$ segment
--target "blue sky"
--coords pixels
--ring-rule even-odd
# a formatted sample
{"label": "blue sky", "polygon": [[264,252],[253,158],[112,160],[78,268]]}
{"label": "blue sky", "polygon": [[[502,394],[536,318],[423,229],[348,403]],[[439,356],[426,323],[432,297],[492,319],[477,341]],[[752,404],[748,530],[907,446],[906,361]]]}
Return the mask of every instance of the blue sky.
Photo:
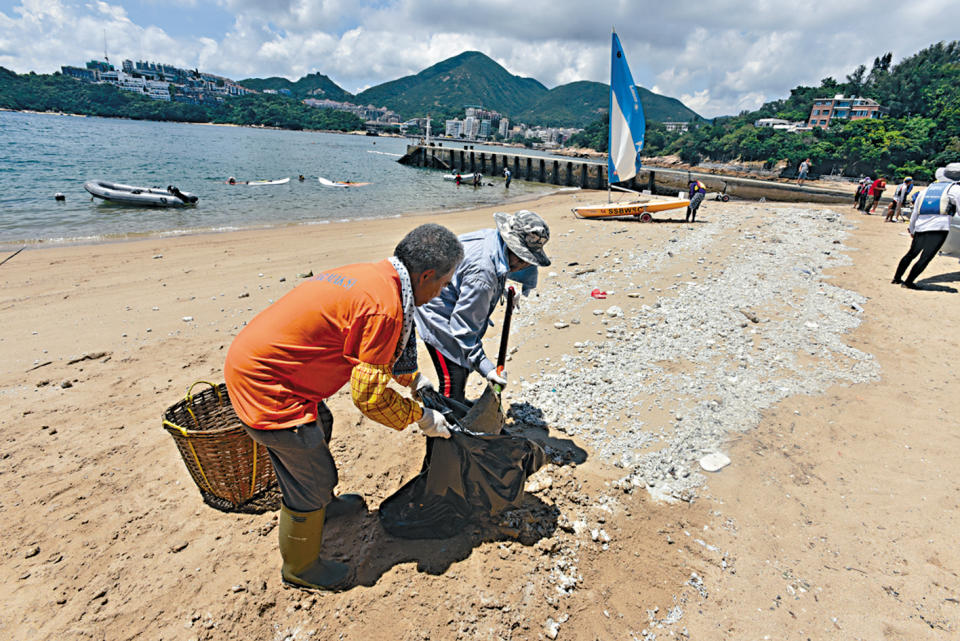
{"label": "blue sky", "polygon": [[294,79],[319,71],[351,93],[412,73],[466,50],[481,50],[515,74],[533,77],[550,87],[578,80],[608,81],[610,27],[616,25],[636,81],[647,88],[680,99],[706,117],[735,113],[784,96],[797,84],[816,84],[827,75],[842,79],[855,68],[890,50],[896,61],[938,41],[960,38],[955,17],[958,0],[874,1],[868,5],[847,0],[809,0],[800,4],[761,0],[678,0],[674,1],[578,0],[401,0],[0,0],[0,65],[18,71],[47,73],[103,55],[105,32],[111,60],[144,59],[191,67],[234,78],[281,76]]}

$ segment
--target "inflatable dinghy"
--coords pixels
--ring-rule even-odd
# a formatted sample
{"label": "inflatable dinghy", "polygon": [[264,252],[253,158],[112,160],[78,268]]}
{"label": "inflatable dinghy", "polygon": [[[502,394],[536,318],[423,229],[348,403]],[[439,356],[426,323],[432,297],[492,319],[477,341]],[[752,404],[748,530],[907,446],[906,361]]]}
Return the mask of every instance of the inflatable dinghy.
{"label": "inflatable dinghy", "polygon": [[129,205],[159,207],[182,207],[195,205],[198,201],[198,196],[187,192],[182,192],[174,186],[164,189],[140,187],[97,180],[84,183],[84,189],[95,197],[111,202]]}
{"label": "inflatable dinghy", "polygon": [[[473,179],[473,173],[461,173],[461,184],[472,183]],[[443,174],[442,179],[446,181],[456,181],[456,174]],[[481,183],[483,180],[483,174],[480,174],[479,179]]]}

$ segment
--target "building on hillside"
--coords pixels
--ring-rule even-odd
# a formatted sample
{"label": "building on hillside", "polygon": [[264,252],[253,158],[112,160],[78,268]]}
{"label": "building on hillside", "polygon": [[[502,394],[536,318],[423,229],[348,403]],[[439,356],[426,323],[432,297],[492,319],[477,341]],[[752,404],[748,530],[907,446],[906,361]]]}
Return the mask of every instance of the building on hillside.
{"label": "building on hillside", "polygon": [[690,122],[667,121],[662,123],[668,132],[680,132],[684,133],[689,131],[690,126]]}
{"label": "building on hillside", "polygon": [[480,122],[475,116],[467,116],[463,122],[462,136],[471,139],[475,139],[479,132]]}
{"label": "building on hillside", "polygon": [[86,82],[95,83],[100,81],[100,71],[96,69],[83,68],[70,66],[61,66],[61,73],[66,76],[72,77],[78,80]]}
{"label": "building on hillside", "polygon": [[86,68],[92,70],[96,70],[100,72],[114,71],[115,67],[107,61],[91,60],[86,63]]}
{"label": "building on hillside", "polygon": [[257,92],[238,85],[231,79],[165,64],[125,59],[119,70],[107,61],[92,60],[86,63],[85,69],[69,66],[61,66],[62,73],[85,82],[114,85],[123,90],[142,94],[152,99],[165,101],[174,100],[193,103],[217,103],[229,96],[239,96]]}
{"label": "building on hillside", "polygon": [[806,124],[806,121],[792,121],[784,119],[774,118],[762,118],[754,121],[754,126],[758,128],[769,128],[791,132],[802,131],[808,131],[812,128]]}
{"label": "building on hillside", "polygon": [[502,118],[500,122],[498,127],[498,131],[499,135],[503,138],[509,137],[510,125],[510,121],[506,118]]}
{"label": "building on hillside", "polygon": [[833,119],[851,120],[880,118],[884,110],[882,106],[872,99],[857,97],[845,97],[840,93],[831,98],[819,98],[814,101],[808,121],[810,127],[828,128]]}
{"label": "building on hillside", "polygon": [[460,138],[463,131],[463,123],[459,119],[445,120],[445,137]]}

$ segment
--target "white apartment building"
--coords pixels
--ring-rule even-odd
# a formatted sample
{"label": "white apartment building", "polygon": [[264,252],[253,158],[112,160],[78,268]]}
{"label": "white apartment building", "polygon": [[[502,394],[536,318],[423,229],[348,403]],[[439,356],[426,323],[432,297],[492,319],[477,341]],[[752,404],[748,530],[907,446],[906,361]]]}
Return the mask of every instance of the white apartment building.
{"label": "white apartment building", "polygon": [[460,137],[463,130],[463,123],[459,119],[445,120],[445,135],[448,137]]}

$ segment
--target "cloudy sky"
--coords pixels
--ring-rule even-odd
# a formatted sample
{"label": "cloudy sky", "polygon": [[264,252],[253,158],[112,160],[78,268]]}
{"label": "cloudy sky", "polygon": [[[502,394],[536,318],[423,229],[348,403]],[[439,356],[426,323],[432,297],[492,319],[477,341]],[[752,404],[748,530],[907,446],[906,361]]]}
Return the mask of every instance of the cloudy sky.
{"label": "cloudy sky", "polygon": [[956,28],[958,0],[874,0],[870,4],[848,0],[789,2],[769,0],[654,0],[486,0],[482,2],[454,0],[0,0],[0,65],[16,71],[46,73],[103,56],[105,36],[110,60],[143,59],[199,69],[234,78],[283,76],[293,80],[318,70],[352,93],[412,73],[466,50],[481,50],[517,75],[534,77],[549,87],[577,80],[608,81],[610,29],[617,28],[637,84],[677,98],[705,117],[735,113],[784,96],[797,84],[815,84],[828,75],[841,80],[859,64],[871,65],[873,58],[891,50],[895,62],[934,42],[960,38]]}

